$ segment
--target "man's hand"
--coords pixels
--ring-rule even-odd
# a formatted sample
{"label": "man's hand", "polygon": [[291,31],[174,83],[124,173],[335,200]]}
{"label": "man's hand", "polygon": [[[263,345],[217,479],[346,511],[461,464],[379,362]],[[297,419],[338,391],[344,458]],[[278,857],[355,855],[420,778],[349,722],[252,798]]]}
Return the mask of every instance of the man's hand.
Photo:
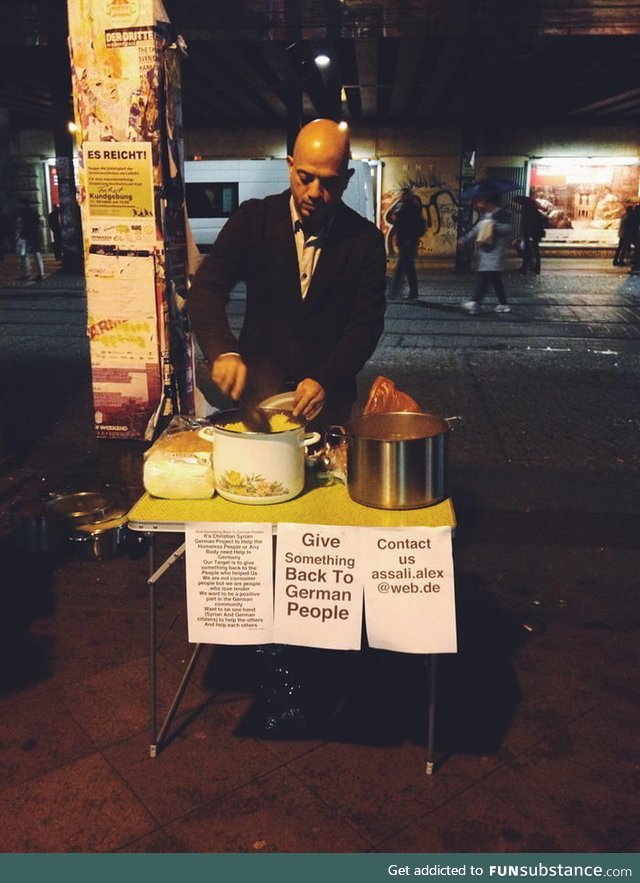
{"label": "man's hand", "polygon": [[295,390],[293,404],[293,416],[302,416],[307,420],[312,420],[319,414],[323,407],[326,399],[326,394],[324,388],[316,381],[310,378],[306,378],[299,383]]}
{"label": "man's hand", "polygon": [[241,396],[245,386],[247,374],[247,368],[244,362],[240,356],[235,354],[223,354],[216,359],[212,364],[211,375],[213,381],[220,389],[225,394],[237,401]]}

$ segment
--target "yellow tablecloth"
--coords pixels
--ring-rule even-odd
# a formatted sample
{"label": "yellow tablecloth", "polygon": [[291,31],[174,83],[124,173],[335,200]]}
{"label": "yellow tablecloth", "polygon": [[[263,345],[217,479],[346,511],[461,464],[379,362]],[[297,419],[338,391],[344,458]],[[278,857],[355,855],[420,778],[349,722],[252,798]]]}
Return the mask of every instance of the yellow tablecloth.
{"label": "yellow tablecloth", "polygon": [[297,497],[284,503],[260,505],[242,504],[228,501],[216,494],[211,500],[169,500],[154,498],[146,492],[129,512],[129,525],[133,530],[162,532],[181,531],[188,522],[274,523],[286,523],[394,527],[420,526],[425,527],[456,526],[455,515],[451,498],[433,506],[406,510],[386,510],[364,506],[351,500],[344,484],[327,484],[316,478],[309,477],[304,491]]}

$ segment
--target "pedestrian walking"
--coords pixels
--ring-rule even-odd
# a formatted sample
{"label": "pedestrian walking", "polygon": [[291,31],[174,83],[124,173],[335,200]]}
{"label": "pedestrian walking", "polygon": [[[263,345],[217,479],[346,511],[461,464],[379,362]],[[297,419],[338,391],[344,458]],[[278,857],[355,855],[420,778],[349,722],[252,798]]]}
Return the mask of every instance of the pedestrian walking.
{"label": "pedestrian walking", "polygon": [[523,204],[521,228],[522,252],[522,261],[519,273],[525,276],[529,270],[535,275],[539,275],[541,270],[540,240],[545,237],[545,220],[541,213],[530,203]]}
{"label": "pedestrian walking", "polygon": [[387,221],[393,225],[399,255],[392,282],[391,293],[395,296],[399,288],[402,275],[406,276],[409,288],[408,299],[413,300],[418,299],[418,289],[415,260],[419,240],[426,230],[426,225],[423,214],[420,199],[414,195],[409,187],[403,187],[399,199],[387,213]]}
{"label": "pedestrian walking", "polygon": [[62,261],[61,221],[60,207],[57,203],[48,216],[48,225],[51,233],[52,241],[52,245],[55,257],[58,262]]}
{"label": "pedestrian walking", "polygon": [[634,275],[640,273],[640,204],[634,204],[632,212],[632,228],[633,246],[630,273]]}
{"label": "pedestrian walking", "polygon": [[41,281],[44,277],[44,266],[42,254],[43,240],[41,218],[36,209],[31,206],[28,199],[23,199],[18,213],[16,229],[17,241],[17,250],[22,260],[23,280],[28,281],[31,277],[31,256],[35,257],[38,272],[36,279]]}
{"label": "pedestrian walking", "polygon": [[618,228],[618,244],[614,255],[613,262],[613,266],[623,266],[630,259],[636,241],[638,221],[637,214],[634,210],[635,206],[631,205],[626,208],[625,213],[620,220]]}
{"label": "pedestrian walking", "polygon": [[461,247],[474,246],[473,261],[476,277],[472,298],[463,304],[462,309],[469,314],[477,313],[489,287],[492,286],[499,302],[494,311],[501,314],[510,312],[501,272],[506,268],[506,254],[511,228],[511,213],[500,206],[501,200],[500,190],[489,183],[485,184],[478,183],[473,201],[474,207],[479,217],[476,223],[458,242]]}
{"label": "pedestrian walking", "polygon": [[10,237],[10,234],[12,230],[12,225],[8,217],[1,207],[0,210],[0,262],[4,262],[5,255]]}

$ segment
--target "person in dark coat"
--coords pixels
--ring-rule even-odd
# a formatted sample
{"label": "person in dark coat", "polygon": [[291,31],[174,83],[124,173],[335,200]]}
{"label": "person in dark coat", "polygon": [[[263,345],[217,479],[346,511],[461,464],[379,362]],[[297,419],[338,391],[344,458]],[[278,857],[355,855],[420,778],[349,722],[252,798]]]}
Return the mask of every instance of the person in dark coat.
{"label": "person in dark coat", "polygon": [[519,272],[525,276],[530,269],[534,275],[539,275],[541,271],[540,241],[545,237],[546,222],[543,216],[533,205],[525,204],[522,210],[521,230],[522,244],[522,262]]}
{"label": "person in dark coat", "polygon": [[630,224],[630,235],[633,245],[631,260],[631,267],[629,272],[635,275],[640,273],[640,204],[635,204],[632,208]]}
{"label": "person in dark coat", "polygon": [[43,242],[41,218],[36,209],[31,206],[28,199],[23,199],[17,217],[16,234],[19,241],[19,249],[22,260],[23,280],[28,281],[31,277],[31,256],[35,257],[38,272],[36,279],[41,281],[44,277],[44,266],[42,254]]}
{"label": "person in dark coat", "polygon": [[60,210],[60,206],[55,204],[48,216],[48,225],[51,233],[53,250],[55,257],[58,262],[62,261],[61,221]]}
{"label": "person in dark coat", "polygon": [[[290,189],[279,195],[245,201],[226,223],[194,277],[188,296],[188,309],[194,333],[211,368],[211,378],[224,394],[238,401],[247,389],[259,400],[281,391],[294,390],[294,414],[328,425],[347,421],[357,396],[356,376],[373,353],[384,327],[386,259],[383,236],[376,226],[346,206],[341,199],[352,173],[349,167],[349,142],[346,126],[320,118],[301,128],[289,164]],[[246,284],[246,305],[243,325],[238,339],[233,335],[225,312],[231,289],[242,279]]]}
{"label": "person in dark coat", "polygon": [[[290,189],[278,195],[245,201],[227,222],[194,276],[186,301],[194,333],[211,368],[211,378],[224,394],[236,400],[247,394],[259,401],[277,392],[293,390],[293,413],[324,427],[348,420],[357,394],[356,377],[374,351],[383,330],[385,308],[386,255],[383,236],[376,226],[343,204],[342,196],[350,177],[348,128],[329,120],[319,118],[301,129],[288,159]],[[316,685],[326,683],[330,651],[274,644],[257,646],[257,706],[253,711],[253,731],[273,739],[304,735],[318,718],[324,700]],[[244,322],[238,339],[232,334],[225,310],[232,289],[242,279],[247,284]]]}
{"label": "person in dark coat", "polygon": [[5,254],[7,250],[12,230],[12,225],[8,217],[0,206],[0,262],[4,261]]}
{"label": "person in dark coat", "polygon": [[394,227],[395,238],[399,255],[392,283],[392,293],[396,294],[399,287],[402,275],[406,276],[409,288],[408,299],[414,300],[418,298],[418,289],[415,260],[419,240],[425,231],[425,226],[420,199],[414,195],[409,187],[403,187],[400,198],[387,214],[387,219]]}
{"label": "person in dark coat", "polygon": [[634,210],[635,206],[631,205],[626,208],[625,213],[620,220],[618,230],[619,241],[614,255],[613,262],[613,266],[623,266],[631,257],[635,245],[637,233],[637,214]]}

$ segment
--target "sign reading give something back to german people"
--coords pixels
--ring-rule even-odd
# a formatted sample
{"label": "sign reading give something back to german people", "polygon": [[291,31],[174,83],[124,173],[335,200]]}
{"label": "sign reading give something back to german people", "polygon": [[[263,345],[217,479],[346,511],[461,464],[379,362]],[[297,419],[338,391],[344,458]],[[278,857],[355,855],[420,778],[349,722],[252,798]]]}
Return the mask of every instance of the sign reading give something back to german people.
{"label": "sign reading give something back to german people", "polygon": [[450,527],[425,528],[413,527],[409,528],[368,528],[360,530],[360,553],[365,564],[363,568],[365,612],[368,642],[371,647],[408,653],[453,653],[457,652],[453,562]]}
{"label": "sign reading give something back to german people", "polygon": [[360,577],[360,557],[358,553],[358,539],[360,532],[357,528],[319,525],[279,524],[276,556],[274,618],[274,640],[280,643],[331,649],[360,649],[362,625],[362,581]]}

